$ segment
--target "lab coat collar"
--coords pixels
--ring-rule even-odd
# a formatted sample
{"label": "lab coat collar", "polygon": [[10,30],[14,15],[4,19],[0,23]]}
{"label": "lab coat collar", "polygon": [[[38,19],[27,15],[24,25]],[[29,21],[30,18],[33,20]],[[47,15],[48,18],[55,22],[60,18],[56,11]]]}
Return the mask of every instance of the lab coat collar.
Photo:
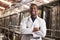
{"label": "lab coat collar", "polygon": [[[29,21],[33,22],[31,18],[31,16],[29,16]],[[39,18],[38,15],[34,22]]]}

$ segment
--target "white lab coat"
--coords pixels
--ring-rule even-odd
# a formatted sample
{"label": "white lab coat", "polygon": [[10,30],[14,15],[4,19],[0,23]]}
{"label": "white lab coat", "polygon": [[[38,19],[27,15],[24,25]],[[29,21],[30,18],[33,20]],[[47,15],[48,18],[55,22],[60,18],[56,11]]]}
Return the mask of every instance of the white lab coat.
{"label": "white lab coat", "polygon": [[[21,21],[20,27],[20,31],[22,35],[22,36],[21,40],[42,40],[42,37],[45,37],[46,33],[46,24],[43,18],[42,20],[41,18],[37,16],[37,17],[34,22],[32,20],[30,16],[25,18]],[[32,31],[34,27],[40,27],[40,30],[35,32],[32,32]],[[34,37],[41,37],[38,39],[34,39]]]}

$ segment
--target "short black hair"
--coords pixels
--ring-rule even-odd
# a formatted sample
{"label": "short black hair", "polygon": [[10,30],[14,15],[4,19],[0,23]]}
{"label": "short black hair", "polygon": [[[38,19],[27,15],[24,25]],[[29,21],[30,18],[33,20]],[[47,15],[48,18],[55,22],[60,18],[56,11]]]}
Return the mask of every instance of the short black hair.
{"label": "short black hair", "polygon": [[31,9],[34,4],[38,9],[38,6],[36,4],[32,3],[31,3],[30,7]]}

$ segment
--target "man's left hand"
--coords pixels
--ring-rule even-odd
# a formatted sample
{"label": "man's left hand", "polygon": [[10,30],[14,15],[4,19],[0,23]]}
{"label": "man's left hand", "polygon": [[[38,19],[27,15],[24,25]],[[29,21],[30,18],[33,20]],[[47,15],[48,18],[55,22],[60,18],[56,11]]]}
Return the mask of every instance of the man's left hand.
{"label": "man's left hand", "polygon": [[33,30],[33,32],[39,31],[41,29],[37,27],[34,27]]}

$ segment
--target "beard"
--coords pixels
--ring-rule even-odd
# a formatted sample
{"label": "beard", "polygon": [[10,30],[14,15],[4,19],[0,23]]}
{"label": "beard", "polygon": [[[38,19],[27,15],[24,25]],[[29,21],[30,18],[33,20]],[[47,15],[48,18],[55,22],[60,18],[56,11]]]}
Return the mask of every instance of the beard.
{"label": "beard", "polygon": [[33,16],[36,16],[38,14],[35,12],[31,12],[32,17]]}

